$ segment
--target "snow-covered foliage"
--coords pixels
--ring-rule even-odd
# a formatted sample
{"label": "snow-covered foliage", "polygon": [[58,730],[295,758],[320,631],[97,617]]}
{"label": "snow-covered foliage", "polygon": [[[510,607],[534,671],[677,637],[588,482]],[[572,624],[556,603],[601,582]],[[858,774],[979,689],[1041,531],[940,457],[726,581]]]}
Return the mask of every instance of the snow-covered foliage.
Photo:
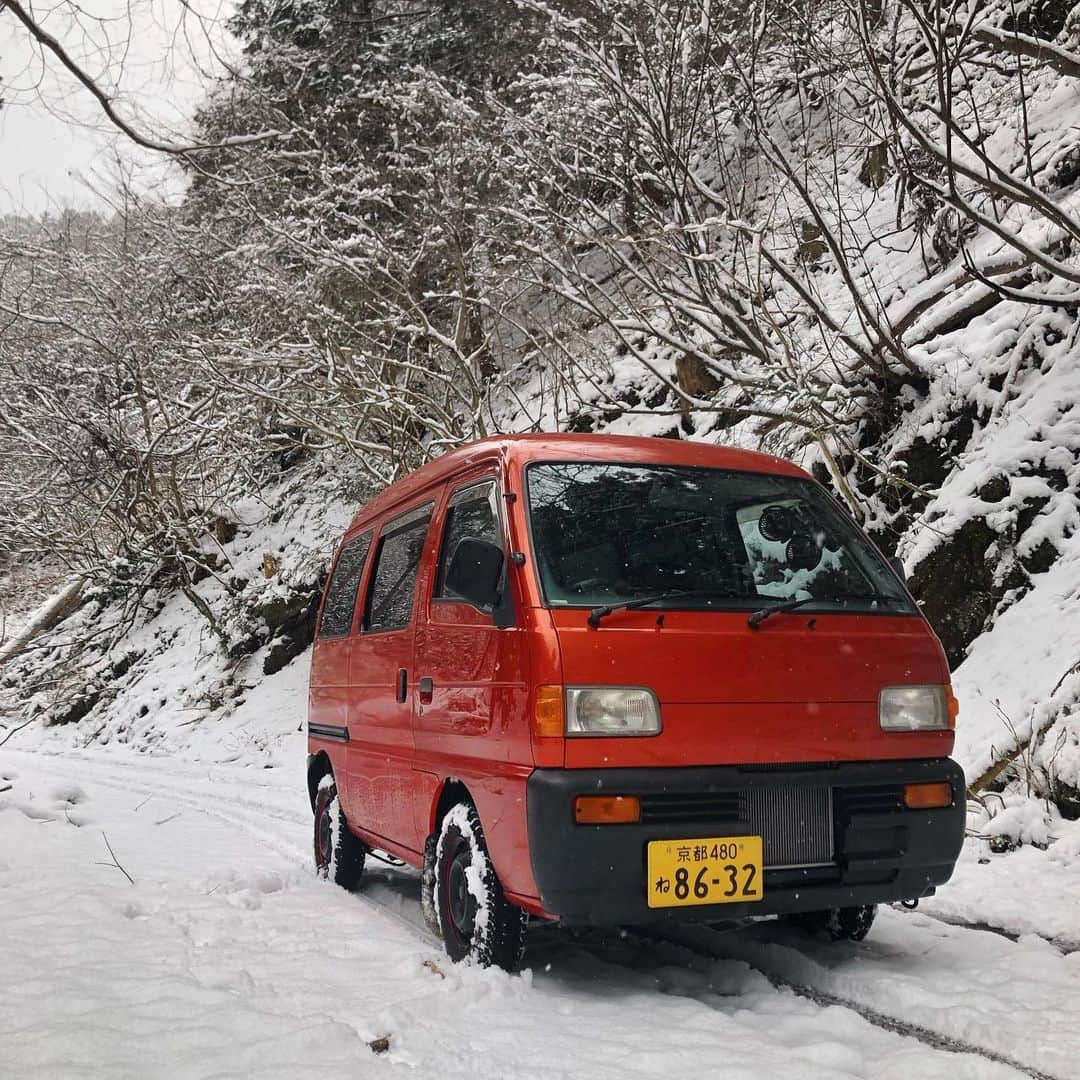
{"label": "snow-covered foliage", "polygon": [[[25,719],[50,721],[70,737],[192,747],[209,716],[265,741],[245,690],[264,677],[300,686],[296,655],[337,529],[368,487],[387,481],[451,444],[492,431],[561,428],[695,438],[772,449],[815,469],[889,552],[898,552],[954,666],[962,704],[958,751],[971,779],[1080,814],[1080,627],[1078,303],[1080,23],[1067,4],[925,3],[792,5],[641,2],[366,4],[245,0],[234,21],[246,59],[207,102],[196,120],[204,141],[277,129],[279,138],[227,144],[200,160],[182,208],[134,206],[115,218],[6,223],[0,281],[0,574],[77,573],[88,580],[83,607],[0,669],[8,731]],[[344,496],[331,480],[343,470],[357,482]]]}
{"label": "snow-covered foliage", "polygon": [[[1080,1048],[1080,538],[1080,13],[1071,0],[830,0],[816,6],[755,0],[240,0],[233,23],[245,56],[201,109],[184,204],[165,208],[125,195],[118,213],[0,222],[0,875],[4,980],[17,991],[0,1015],[5,1067],[23,1076],[148,1075],[272,1077],[402,1066],[422,1075],[653,1077],[662,1073],[883,1077],[1073,1076]],[[967,841],[952,882],[913,913],[885,908],[857,953],[764,923],[737,935],[703,929],[685,948],[615,935],[531,931],[523,976],[447,963],[424,929],[413,872],[368,867],[359,897],[317,880],[303,770],[309,640],[326,565],[345,522],[372,490],[453,444],[491,432],[533,429],[628,433],[763,447],[809,466],[908,570],[913,589],[946,646],[961,704],[956,753],[972,785]],[[468,870],[482,930],[494,912],[482,855]],[[446,823],[475,840],[468,812],[458,807]]]}
{"label": "snow-covered foliage", "polygon": [[[23,718],[39,721],[34,727],[76,747],[91,743],[127,745],[143,752],[209,756],[214,760],[257,760],[271,766],[278,761],[282,738],[300,728],[305,716],[307,664],[289,662],[308,653],[326,566],[342,531],[366,488],[354,479],[347,463],[331,460],[297,467],[281,480],[233,506],[233,537],[223,542],[211,534],[201,539],[206,554],[214,556],[215,569],[191,587],[199,603],[167,582],[147,590],[138,605],[131,605],[124,588],[92,587],[77,612],[5,665],[0,677],[0,714],[6,727]],[[256,686],[274,688],[256,702],[249,694]]]}

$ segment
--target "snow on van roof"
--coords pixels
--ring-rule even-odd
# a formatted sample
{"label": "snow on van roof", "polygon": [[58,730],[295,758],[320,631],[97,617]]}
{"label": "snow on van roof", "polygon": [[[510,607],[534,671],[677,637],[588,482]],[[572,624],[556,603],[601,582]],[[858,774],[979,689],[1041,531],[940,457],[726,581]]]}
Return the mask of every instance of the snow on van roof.
{"label": "snow on van roof", "polygon": [[565,460],[579,459],[721,468],[807,477],[807,473],[790,461],[763,453],[693,440],[679,440],[645,436],[557,433],[523,433],[495,435],[454,448],[390,485],[363,506],[353,520],[349,531],[368,522],[468,466],[486,461],[501,461],[520,465],[529,461],[553,458]]}

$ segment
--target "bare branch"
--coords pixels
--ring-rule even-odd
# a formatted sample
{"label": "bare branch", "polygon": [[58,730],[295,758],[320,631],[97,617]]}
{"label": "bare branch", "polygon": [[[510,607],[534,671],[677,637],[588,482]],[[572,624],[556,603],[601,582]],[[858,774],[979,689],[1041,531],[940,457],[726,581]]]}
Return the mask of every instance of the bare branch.
{"label": "bare branch", "polygon": [[280,138],[283,132],[274,130],[227,138],[216,142],[183,144],[163,142],[141,132],[126,121],[116,110],[111,99],[92,77],[73,58],[56,37],[49,33],[27,10],[19,0],[0,0],[0,6],[8,8],[24,26],[36,42],[55,56],[61,63],[93,97],[111,123],[136,144],[146,149],[186,159],[194,155],[226,148],[248,147]]}

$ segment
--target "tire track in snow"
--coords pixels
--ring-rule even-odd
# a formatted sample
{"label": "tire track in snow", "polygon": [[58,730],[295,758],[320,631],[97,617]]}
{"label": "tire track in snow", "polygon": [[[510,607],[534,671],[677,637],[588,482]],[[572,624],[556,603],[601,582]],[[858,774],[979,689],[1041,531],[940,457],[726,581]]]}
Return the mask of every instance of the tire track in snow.
{"label": "tire track in snow", "polygon": [[[853,1012],[878,1029],[911,1038],[937,1052],[973,1055],[1012,1069],[1033,1080],[1066,1080],[994,1050],[885,1013],[850,998],[781,976],[766,965],[725,953],[699,941],[682,938],[672,932],[660,933],[640,927],[627,932],[643,944],[678,949],[708,960],[724,962],[739,960],[760,973],[777,989],[785,989],[824,1008],[832,1006]],[[238,827],[282,857],[309,870],[312,862],[307,846],[284,842],[279,832],[265,826],[267,821],[310,829],[309,815],[284,811],[280,805],[232,797],[224,810],[208,805],[218,792],[211,790],[199,791],[201,784],[213,788],[221,781],[209,778],[177,787],[175,773],[171,783],[128,778],[126,774],[141,765],[94,761],[91,766],[94,780],[112,788],[140,794],[156,795],[213,818],[230,827]],[[402,895],[396,889],[383,899],[361,893],[353,895],[371,909],[405,926],[426,940],[429,936],[424,928],[387,902]],[[974,932],[994,932],[992,928],[968,927],[962,924],[959,928]],[[718,933],[703,926],[696,926],[692,932]],[[100,775],[106,769],[115,773],[110,778]]]}
{"label": "tire track in snow", "polygon": [[[833,1006],[853,1011],[875,1027],[914,1039],[932,1049],[945,1052],[974,1055],[997,1064],[1010,1067],[1033,1080],[1066,1080],[996,1051],[915,1023],[888,1015],[855,1000],[783,977],[762,964],[739,958],[764,976],[775,988],[788,990],[823,1007]],[[699,941],[687,941],[670,932],[661,933],[637,927],[629,933],[641,940],[671,947],[714,961],[731,961],[733,957],[719,950],[712,949]]]}
{"label": "tire track in snow", "polygon": [[949,926],[984,933],[989,933],[1017,943],[1021,937],[1037,937],[1065,955],[1080,951],[1080,943],[1065,940],[1031,931],[1019,932],[1010,930],[982,921],[974,922],[959,918],[919,909],[919,914]]}
{"label": "tire track in snow", "polygon": [[[237,827],[277,854],[314,875],[312,851],[305,845],[295,845],[282,840],[277,833],[269,832],[257,822],[260,817],[311,830],[310,814],[282,812],[279,806],[247,800],[231,802],[222,810],[206,805],[214,793],[199,794],[198,786],[204,783],[213,784],[214,780],[198,781],[193,787],[179,788],[172,784],[164,786],[157,782],[120,780],[115,776],[104,778],[98,770],[103,768],[125,772],[138,766],[94,761],[91,767],[95,773],[93,781],[113,789],[145,795],[155,795],[221,822],[230,828]],[[415,906],[418,917],[413,920],[390,904],[390,900],[401,895],[383,881],[377,881],[378,892],[384,893],[384,899],[356,892],[352,896],[371,910],[400,924],[441,950],[443,944],[427,931],[419,914],[420,907],[418,891]]]}
{"label": "tire track in snow", "polygon": [[307,848],[283,840],[278,831],[269,831],[259,820],[269,820],[300,827],[304,821],[300,814],[281,813],[279,807],[231,798],[225,809],[217,809],[212,803],[216,793],[210,792],[200,793],[196,787],[179,788],[174,784],[163,785],[159,782],[102,775],[102,768],[124,772],[130,769],[136,772],[136,766],[118,766],[113,763],[92,762],[90,769],[93,775],[92,783],[100,783],[107,787],[137,794],[154,796],[222,822],[230,827],[238,827],[282,857],[305,866],[311,865]]}

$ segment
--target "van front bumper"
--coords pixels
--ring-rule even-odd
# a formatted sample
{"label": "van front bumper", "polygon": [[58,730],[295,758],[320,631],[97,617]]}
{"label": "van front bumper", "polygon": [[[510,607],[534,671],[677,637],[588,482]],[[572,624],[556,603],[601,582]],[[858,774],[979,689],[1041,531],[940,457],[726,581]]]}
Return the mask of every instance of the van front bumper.
{"label": "van front bumper", "polygon": [[[929,896],[950,877],[962,845],[965,826],[965,788],[963,772],[952,759],[786,765],[603,769],[536,769],[527,783],[527,812],[532,868],[545,911],[569,925],[639,924],[664,920],[707,921],[848,907]],[[800,789],[811,789],[824,813],[810,825],[796,817],[766,826],[776,835],[811,827],[818,855],[812,864],[770,868],[769,842],[765,854],[764,894],[761,901],[652,908],[647,904],[646,855],[649,841],[731,836],[761,831],[752,807],[790,805]],[[650,810],[639,824],[577,825],[572,806],[577,795],[637,795]],[[914,811],[903,806],[903,784],[948,781],[953,792],[950,808]]]}

